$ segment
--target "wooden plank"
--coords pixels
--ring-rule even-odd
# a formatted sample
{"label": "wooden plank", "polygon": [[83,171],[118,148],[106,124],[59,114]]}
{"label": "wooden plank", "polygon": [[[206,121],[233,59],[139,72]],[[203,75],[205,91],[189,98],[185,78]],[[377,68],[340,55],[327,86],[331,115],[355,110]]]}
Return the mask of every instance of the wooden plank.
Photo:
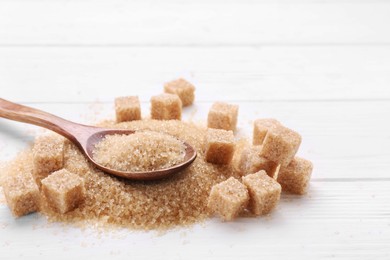
{"label": "wooden plank", "polygon": [[114,97],[124,94],[140,94],[142,100],[146,101],[153,95],[161,91],[163,82],[182,76],[192,80],[198,88],[197,93],[198,100],[206,101],[219,100],[255,101],[284,100],[353,100],[390,99],[390,46],[317,46],[313,47],[287,46],[269,47],[260,48],[238,47],[208,48],[140,47],[132,48],[122,47],[86,48],[60,47],[0,48],[0,85],[2,97],[21,102],[44,102],[48,101],[69,102],[111,101]]}
{"label": "wooden plank", "polygon": [[[370,181],[377,179],[389,180],[388,170],[390,166],[390,140],[389,136],[390,130],[390,125],[383,123],[384,118],[390,118],[390,102],[380,102],[237,102],[240,107],[237,136],[251,138],[252,132],[252,123],[254,119],[272,117],[276,118],[289,127],[299,132],[303,137],[303,142],[298,154],[313,161],[315,166],[313,174],[313,180],[320,181],[349,180],[353,179]],[[28,104],[74,121],[84,123],[95,122],[105,118],[114,118],[113,103],[71,104],[62,103],[62,104],[51,103],[37,104]],[[35,134],[39,133],[39,128],[0,119],[0,153],[3,160],[12,158],[19,151],[25,147],[27,142],[32,141]],[[211,102],[198,102],[193,106],[185,109],[184,120],[191,120],[205,123]],[[144,101],[142,105],[144,117],[149,115],[149,103]]]}
{"label": "wooden plank", "polygon": [[229,1],[221,5],[221,1],[197,1],[189,4],[185,1],[162,2],[158,1],[60,1],[0,1],[0,44],[5,45],[144,45],[231,45],[296,44],[390,44],[390,35],[388,31],[390,4],[385,1],[378,1],[374,4],[370,1],[361,1],[357,3],[350,1],[313,1],[298,1],[278,3],[268,1],[264,2],[252,1]]}
{"label": "wooden plank", "polygon": [[154,232],[130,232],[126,230],[119,230],[112,232],[97,232],[87,228],[83,230],[57,224],[47,224],[43,216],[33,215],[14,220],[5,205],[0,205],[0,223],[1,227],[0,246],[2,255],[9,259],[20,259],[21,256],[42,257],[60,254],[65,257],[95,256],[99,258],[132,256],[138,259],[149,259],[153,257],[197,259],[201,258],[224,259],[237,259],[237,257],[258,257],[263,256],[269,259],[328,259],[333,257],[339,259],[387,259],[390,253],[389,241],[390,233],[390,195],[389,182],[315,182],[309,195],[304,197],[284,196],[276,211],[266,218],[242,218],[230,223],[223,223],[218,218],[190,228],[180,228],[162,235]]}

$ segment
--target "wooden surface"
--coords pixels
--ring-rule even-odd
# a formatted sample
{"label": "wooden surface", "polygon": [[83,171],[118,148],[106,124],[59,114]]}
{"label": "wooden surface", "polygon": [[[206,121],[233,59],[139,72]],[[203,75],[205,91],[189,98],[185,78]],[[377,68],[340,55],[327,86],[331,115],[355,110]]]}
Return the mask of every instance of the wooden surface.
{"label": "wooden surface", "polygon": [[[183,76],[196,84],[196,104],[185,110],[184,120],[206,120],[208,109],[214,100],[223,100],[240,105],[238,136],[250,135],[252,120],[262,117],[274,117],[302,134],[303,142],[299,154],[313,161],[315,167],[309,193],[303,197],[284,195],[278,208],[271,216],[255,219],[241,219],[232,223],[223,223],[216,218],[190,228],[181,228],[165,233],[120,231],[98,233],[92,229],[79,229],[59,224],[48,224],[44,218],[36,214],[14,220],[5,204],[0,202],[0,259],[20,259],[20,256],[47,259],[52,257],[68,259],[73,256],[93,257],[99,259],[111,258],[230,259],[251,259],[263,257],[269,259],[390,259],[390,253],[390,45],[390,3],[386,1],[322,1],[318,0],[270,1],[199,0],[189,4],[179,0],[111,1],[83,1],[0,0],[0,97],[39,108],[78,122],[92,123],[104,118],[113,118],[113,97],[138,94],[142,100],[143,115],[149,114],[149,96],[161,92],[164,81]],[[25,147],[41,129],[0,119],[0,160],[8,160]]]}

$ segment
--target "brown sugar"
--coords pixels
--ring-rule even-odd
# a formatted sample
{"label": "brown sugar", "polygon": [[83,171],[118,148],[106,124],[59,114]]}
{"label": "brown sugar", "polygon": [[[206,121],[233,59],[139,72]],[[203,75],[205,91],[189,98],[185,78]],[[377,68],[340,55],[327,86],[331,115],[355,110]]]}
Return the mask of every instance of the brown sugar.
{"label": "brown sugar", "polygon": [[207,129],[206,141],[205,158],[207,162],[218,164],[229,164],[233,157],[235,148],[234,137],[233,132],[220,129]]}
{"label": "brown sugar", "polygon": [[279,201],[281,192],[281,188],[280,184],[273,179],[268,176],[265,171],[260,171],[253,174],[247,175],[242,178],[243,183],[248,189],[250,197],[249,208],[254,215],[262,215],[267,214],[276,207]]}
{"label": "brown sugar", "polygon": [[140,102],[138,96],[127,96],[125,97],[119,97],[115,99],[115,105],[116,119],[118,123],[120,122],[136,120],[140,120],[141,118],[141,111]]}
{"label": "brown sugar", "polygon": [[183,142],[172,136],[162,133],[147,131],[142,131],[127,135],[120,135],[116,134],[107,136],[95,146],[93,153],[94,160],[103,165],[112,169],[131,172],[152,171],[171,167],[180,163],[183,162],[185,154],[185,146]]}
{"label": "brown sugar", "polygon": [[182,103],[180,99],[177,95],[164,93],[156,96],[151,97],[151,117],[152,119],[163,120],[181,120],[182,108]]}
{"label": "brown sugar", "polygon": [[[64,149],[64,168],[83,178],[85,187],[85,199],[81,206],[63,215],[45,204],[40,210],[41,214],[46,215],[51,221],[62,221],[74,223],[96,223],[96,225],[111,226],[111,225],[136,229],[165,229],[180,225],[189,225],[209,218],[209,211],[207,207],[207,200],[212,186],[225,180],[231,176],[238,178],[239,176],[230,165],[218,165],[206,163],[204,155],[204,142],[207,130],[194,124],[173,120],[165,121],[155,120],[128,121],[118,124],[108,121],[99,126],[106,127],[115,127],[124,129],[156,131],[174,136],[188,143],[196,149],[198,155],[195,161],[185,170],[167,179],[148,182],[138,182],[121,179],[102,172],[91,165],[75,145],[66,139]],[[31,149],[26,149],[24,157],[18,156],[11,164],[16,165],[0,174],[7,174],[18,169],[32,169],[32,154]]]}
{"label": "brown sugar", "polygon": [[2,183],[3,189],[4,194],[8,205],[12,213],[15,217],[19,217],[33,212],[38,211],[40,204],[40,195],[38,187],[33,178],[30,172],[24,172],[18,171],[5,176]]}
{"label": "brown sugar", "polygon": [[246,206],[249,200],[248,190],[245,185],[244,185],[236,179],[231,176],[229,179],[218,184],[213,186],[211,190],[210,195],[208,199],[208,206],[212,212],[218,214],[223,220],[228,221],[233,220]]}
{"label": "brown sugar", "polygon": [[187,106],[192,104],[194,101],[194,97],[195,87],[189,82],[184,79],[181,78],[179,79],[168,82],[164,85],[164,91],[165,93],[176,94],[181,99],[182,103],[183,106]]}
{"label": "brown sugar", "polygon": [[307,192],[311,175],[313,168],[313,164],[309,161],[305,159],[299,157],[295,157],[288,166],[281,168],[278,176],[277,181],[281,184],[283,191],[286,191],[295,194],[303,195]]}
{"label": "brown sugar", "polygon": [[85,191],[84,184],[84,180],[79,176],[68,171],[68,170],[63,169],[53,173],[44,179],[42,181],[42,192],[44,195],[49,206],[53,208],[58,212],[62,214],[75,209],[77,207],[84,201]]}
{"label": "brown sugar", "polygon": [[215,102],[210,109],[208,115],[208,127],[211,128],[230,130],[234,131],[236,129],[238,113],[239,108],[238,105],[229,104],[224,102]]}
{"label": "brown sugar", "polygon": [[261,170],[265,170],[268,175],[276,180],[278,173],[279,169],[279,165],[259,155],[261,150],[262,150],[262,146],[250,146],[245,148],[244,148],[240,155],[239,166],[242,175],[245,175],[257,172]]}
{"label": "brown sugar", "polygon": [[299,147],[301,143],[301,136],[296,132],[286,127],[280,125],[272,129],[272,131],[268,131],[263,143],[262,148],[259,155],[283,166],[287,166],[292,160],[297,152]]}
{"label": "brown sugar", "polygon": [[[251,204],[250,209],[256,214],[265,214],[274,208],[278,200],[277,183],[263,172],[260,177],[256,177],[258,173],[248,175],[242,178],[245,185],[236,179],[241,178],[242,172],[234,163],[220,164],[208,163],[206,159],[208,129],[199,125],[173,120],[145,120],[126,121],[118,124],[113,121],[105,121],[98,126],[135,130],[140,133],[153,132],[155,136],[168,134],[188,143],[196,149],[198,155],[196,159],[189,167],[177,174],[167,179],[146,182],[126,180],[104,173],[93,166],[73,143],[65,139],[63,145],[63,157],[62,167],[73,174],[73,179],[82,178],[84,187],[83,202],[74,207],[51,206],[49,198],[56,198],[54,194],[41,197],[39,210],[42,215],[47,216],[49,220],[97,226],[113,226],[144,230],[173,228],[178,225],[188,225],[210,218],[210,212],[216,212],[227,220],[232,219],[240,213],[249,200],[248,188],[251,192]],[[265,138],[263,145],[268,145],[268,150],[256,148],[251,150],[251,156],[257,153],[258,158],[263,158],[258,162],[251,162],[249,171],[253,171],[257,167],[267,167],[261,152],[266,151],[270,158],[274,153],[272,146],[283,151],[277,160],[289,157],[299,145],[293,143],[290,134],[282,132],[271,136],[278,141]],[[4,168],[0,174],[4,176],[10,176],[19,172],[31,173],[35,164],[33,149],[27,148]],[[291,187],[304,187],[304,176],[308,176],[308,166],[302,166],[304,170],[295,171],[296,166],[291,168],[293,172],[306,173],[295,175],[296,183],[285,176],[295,176],[287,171],[291,163],[283,168],[284,172],[279,178],[287,191]],[[230,179],[225,190],[232,189],[232,193],[225,197],[220,196],[224,191],[217,188],[216,184],[221,185],[231,177],[235,177]],[[163,110],[162,115],[166,116],[166,111],[181,111],[181,102],[176,95],[170,95],[176,98],[174,110]],[[228,132],[228,147],[235,146],[233,132]],[[242,142],[238,150],[248,148],[248,143]],[[157,111],[165,105],[154,107],[152,101],[152,113]],[[107,149],[117,148],[118,144],[107,144]],[[53,172],[46,180],[57,177]],[[43,181],[45,186],[52,186],[49,182]],[[234,158],[239,159],[239,153],[235,153]],[[217,136],[216,140],[223,140],[222,136]],[[67,185],[69,179],[60,182]],[[218,201],[224,201],[227,203],[219,205]],[[72,205],[67,202],[59,205]],[[227,159],[230,155],[230,151],[228,156],[220,156]],[[267,187],[261,187],[265,182]],[[270,187],[275,187],[273,192]],[[156,150],[160,149],[155,145]]]}
{"label": "brown sugar", "polygon": [[33,169],[32,174],[39,187],[42,179],[48,176],[50,173],[60,169],[63,167],[64,147],[64,139],[63,137],[53,133],[50,133],[37,137],[34,143],[33,152]]}
{"label": "brown sugar", "polygon": [[262,145],[265,137],[268,131],[273,129],[278,126],[281,125],[279,121],[275,119],[268,118],[266,119],[258,119],[254,121],[253,134],[253,145]]}

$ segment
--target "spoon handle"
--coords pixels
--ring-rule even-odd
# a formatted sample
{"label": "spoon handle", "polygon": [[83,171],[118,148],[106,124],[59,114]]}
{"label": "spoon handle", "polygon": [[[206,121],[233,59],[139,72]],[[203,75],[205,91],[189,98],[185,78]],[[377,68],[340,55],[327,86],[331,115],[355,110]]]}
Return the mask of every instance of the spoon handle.
{"label": "spoon handle", "polygon": [[83,125],[77,124],[40,110],[8,101],[4,99],[0,98],[0,117],[6,118],[12,120],[31,124],[43,127],[53,131],[73,141],[77,141],[75,135],[76,134],[81,133],[86,130]]}

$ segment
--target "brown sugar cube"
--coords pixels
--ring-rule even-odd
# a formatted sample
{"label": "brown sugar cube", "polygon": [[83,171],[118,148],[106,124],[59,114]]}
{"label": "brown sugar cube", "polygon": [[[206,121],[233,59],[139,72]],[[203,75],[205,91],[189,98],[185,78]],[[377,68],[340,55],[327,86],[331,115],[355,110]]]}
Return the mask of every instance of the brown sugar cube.
{"label": "brown sugar cube", "polygon": [[19,217],[39,210],[40,200],[40,195],[38,187],[33,178],[30,172],[18,172],[11,175],[6,176],[3,181],[3,191],[8,205],[12,213],[15,217]]}
{"label": "brown sugar cube", "polygon": [[78,207],[84,200],[85,193],[84,186],[84,180],[79,176],[64,169],[62,169],[53,173],[46,178],[42,180],[42,189],[43,193],[47,200],[48,204],[58,212],[63,214],[72,210]]}
{"label": "brown sugar cube", "polygon": [[238,109],[239,109],[238,105],[226,104],[228,103],[220,102],[215,102],[210,109],[208,115],[208,127],[211,128],[230,130],[234,131],[236,129],[238,113]]}
{"label": "brown sugar cube", "polygon": [[308,189],[310,179],[313,168],[313,164],[309,161],[303,158],[295,157],[290,163],[289,165],[280,169],[277,180],[282,187],[283,191],[287,191],[296,194],[302,195],[306,193]]}
{"label": "brown sugar cube", "polygon": [[253,136],[253,145],[261,145],[263,142],[266,135],[268,131],[273,129],[278,126],[281,125],[279,121],[275,119],[258,119],[254,121]]}
{"label": "brown sugar cube", "polygon": [[281,126],[276,127],[270,131],[268,131],[263,143],[262,148],[259,155],[267,159],[279,164],[283,166],[287,166],[292,160],[297,152],[299,147],[301,143],[301,136],[296,132],[286,127],[279,125]]}
{"label": "brown sugar cube", "polygon": [[234,137],[233,132],[220,129],[208,129],[206,136],[206,142],[205,157],[206,161],[211,163],[218,164],[229,164],[233,157],[235,148]]}
{"label": "brown sugar cube", "polygon": [[227,221],[233,220],[246,206],[249,200],[248,190],[245,185],[244,185],[236,179],[231,176],[229,179],[213,186],[210,193],[208,200],[208,206],[210,210],[214,213],[218,214],[221,218]]}
{"label": "brown sugar cube", "polygon": [[276,180],[279,169],[279,165],[263,157],[259,156],[262,146],[251,146],[253,147],[248,147],[243,150],[240,157],[239,165],[239,169],[242,175],[245,175],[257,172],[261,170],[266,171],[267,175],[275,179]]}
{"label": "brown sugar cube", "polygon": [[164,85],[164,92],[167,93],[174,94],[178,95],[182,102],[182,106],[187,106],[192,104],[194,100],[194,95],[195,87],[190,83],[184,79],[181,78],[179,79],[168,82]]}
{"label": "brown sugar cube", "polygon": [[136,120],[140,120],[141,118],[141,111],[140,102],[138,96],[127,96],[125,97],[119,97],[115,99],[115,103],[116,119],[117,122],[122,122]]}
{"label": "brown sugar cube", "polygon": [[267,214],[276,207],[279,201],[281,192],[281,185],[272,178],[267,175],[265,171],[259,171],[259,172],[242,177],[242,182],[248,189],[250,197],[249,206],[248,206],[252,213],[256,215],[262,215]]}
{"label": "brown sugar cube", "polygon": [[54,134],[48,134],[37,137],[34,143],[33,150],[33,169],[32,174],[39,187],[42,179],[46,177],[52,172],[59,170],[63,167],[64,155],[64,138],[58,135]]}
{"label": "brown sugar cube", "polygon": [[156,96],[151,97],[151,115],[152,119],[163,120],[179,120],[181,119],[182,109],[182,103],[180,99],[177,95],[169,94],[164,93]]}

